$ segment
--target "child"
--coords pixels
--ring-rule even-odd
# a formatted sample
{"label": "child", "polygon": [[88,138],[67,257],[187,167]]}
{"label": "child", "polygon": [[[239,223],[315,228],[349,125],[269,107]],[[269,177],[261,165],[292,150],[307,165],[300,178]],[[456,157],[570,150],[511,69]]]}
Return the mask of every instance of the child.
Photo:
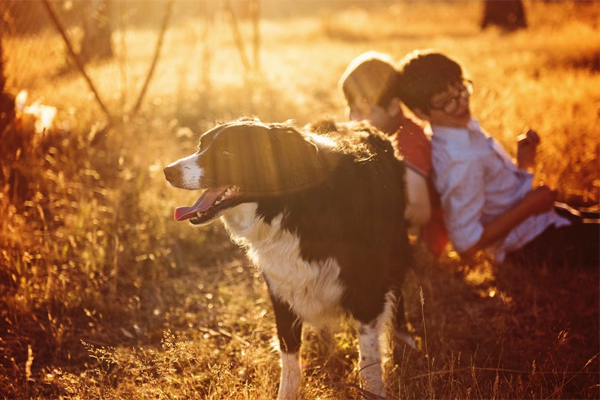
{"label": "child", "polygon": [[458,63],[445,55],[433,52],[414,52],[403,59],[401,67],[401,99],[419,118],[429,121],[433,133],[431,141],[435,186],[440,194],[450,239],[456,251],[467,257],[483,249],[494,255],[497,262],[503,262],[508,255],[511,262],[525,263],[550,261],[557,263],[581,263],[597,266],[599,258],[600,228],[598,221],[583,220],[576,210],[566,207],[556,208],[556,191],[544,186],[532,188],[533,175],[525,169],[534,167],[536,151],[540,139],[536,132],[530,130],[519,139],[516,166],[502,147],[480,127],[477,121],[471,117],[469,102],[472,86]]}
{"label": "child", "polygon": [[430,143],[421,126],[405,116],[400,106],[399,93],[400,76],[395,64],[388,55],[375,52],[367,52],[353,60],[341,77],[339,86],[346,100],[351,120],[366,120],[383,132],[393,137],[396,145],[403,156],[406,166],[407,202],[405,215],[412,227],[422,230],[422,235],[434,255],[439,256],[448,242],[438,197],[434,196],[432,183],[430,177],[432,168]]}

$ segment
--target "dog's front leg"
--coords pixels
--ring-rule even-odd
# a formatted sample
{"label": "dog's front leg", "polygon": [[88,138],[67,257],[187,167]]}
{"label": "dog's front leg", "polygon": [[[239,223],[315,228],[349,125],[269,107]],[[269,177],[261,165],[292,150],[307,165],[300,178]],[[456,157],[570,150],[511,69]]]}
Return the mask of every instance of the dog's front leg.
{"label": "dog's front leg", "polygon": [[383,381],[382,360],[380,346],[380,330],[379,317],[369,323],[358,322],[358,334],[360,358],[359,364],[360,368],[360,375],[362,383],[362,388],[379,396],[385,397],[385,389]]}
{"label": "dog's front leg", "polygon": [[269,290],[273,305],[280,347],[281,365],[281,372],[278,397],[277,400],[294,400],[299,398],[299,392],[302,375],[301,371],[300,354],[302,323],[299,319],[290,309],[289,305],[278,298]]}

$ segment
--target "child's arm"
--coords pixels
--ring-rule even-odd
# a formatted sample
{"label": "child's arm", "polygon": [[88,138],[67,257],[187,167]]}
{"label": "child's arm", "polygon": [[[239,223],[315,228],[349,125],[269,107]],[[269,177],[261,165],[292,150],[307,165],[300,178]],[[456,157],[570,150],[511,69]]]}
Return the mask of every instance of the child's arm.
{"label": "child's arm", "polygon": [[421,174],[415,171],[411,166],[407,166],[406,173],[407,205],[406,203],[405,217],[409,222],[411,226],[421,226],[426,224],[429,220],[431,216],[431,209],[429,191],[426,178]]}
{"label": "child's arm", "polygon": [[514,207],[484,225],[482,234],[477,243],[460,255],[464,257],[469,257],[475,254],[477,251],[485,248],[503,236],[507,234],[514,228],[530,216],[543,213],[551,210],[554,205],[556,197],[556,191],[552,190],[545,186],[541,186],[529,192],[515,207]]}

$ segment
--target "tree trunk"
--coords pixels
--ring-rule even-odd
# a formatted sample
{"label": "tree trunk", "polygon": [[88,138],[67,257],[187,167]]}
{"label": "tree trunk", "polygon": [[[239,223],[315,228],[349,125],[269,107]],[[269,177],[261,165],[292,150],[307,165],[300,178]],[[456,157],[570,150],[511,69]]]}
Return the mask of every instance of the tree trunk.
{"label": "tree trunk", "polygon": [[88,8],[85,12],[84,17],[83,29],[84,33],[81,43],[80,53],[81,61],[86,63],[94,59],[104,59],[111,58],[113,54],[111,43],[112,27],[111,28],[109,1],[93,0],[88,3]]}
{"label": "tree trunk", "polygon": [[5,129],[12,121],[14,117],[15,109],[14,110],[15,105],[13,96],[5,92],[6,79],[5,74],[2,42],[0,39],[0,139]]}
{"label": "tree trunk", "polygon": [[506,30],[515,30],[528,27],[527,26],[525,11],[521,0],[486,0],[485,3],[483,21],[482,19],[481,28],[484,29],[491,25],[495,25]]}

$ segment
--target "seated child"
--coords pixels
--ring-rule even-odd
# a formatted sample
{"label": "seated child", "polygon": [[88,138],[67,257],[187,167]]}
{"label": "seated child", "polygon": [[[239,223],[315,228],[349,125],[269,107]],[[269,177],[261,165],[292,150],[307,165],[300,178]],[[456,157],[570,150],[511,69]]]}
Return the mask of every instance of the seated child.
{"label": "seated child", "polygon": [[340,80],[339,86],[346,100],[351,120],[366,120],[383,132],[393,137],[395,144],[404,158],[406,166],[407,202],[405,215],[411,226],[420,232],[434,255],[439,256],[448,242],[438,198],[435,194],[430,177],[432,171],[430,142],[421,125],[404,115],[400,104],[399,93],[400,77],[396,65],[388,55],[375,52],[367,52],[354,59],[349,65]]}
{"label": "seated child", "polygon": [[417,51],[407,56],[401,63],[401,99],[419,118],[429,121],[433,133],[431,141],[435,186],[440,194],[450,239],[456,251],[467,257],[480,250],[485,250],[494,255],[497,262],[503,262],[507,256],[512,262],[525,263],[549,261],[559,263],[598,265],[599,256],[600,230],[598,219],[592,220],[583,219],[576,210],[555,203],[556,192],[545,186],[532,188],[533,176],[527,169],[534,167],[537,144],[541,141],[536,132],[529,130],[518,142],[517,161],[515,165],[500,144],[481,128],[470,112],[469,100],[473,84],[465,77],[460,63],[440,53]]}

